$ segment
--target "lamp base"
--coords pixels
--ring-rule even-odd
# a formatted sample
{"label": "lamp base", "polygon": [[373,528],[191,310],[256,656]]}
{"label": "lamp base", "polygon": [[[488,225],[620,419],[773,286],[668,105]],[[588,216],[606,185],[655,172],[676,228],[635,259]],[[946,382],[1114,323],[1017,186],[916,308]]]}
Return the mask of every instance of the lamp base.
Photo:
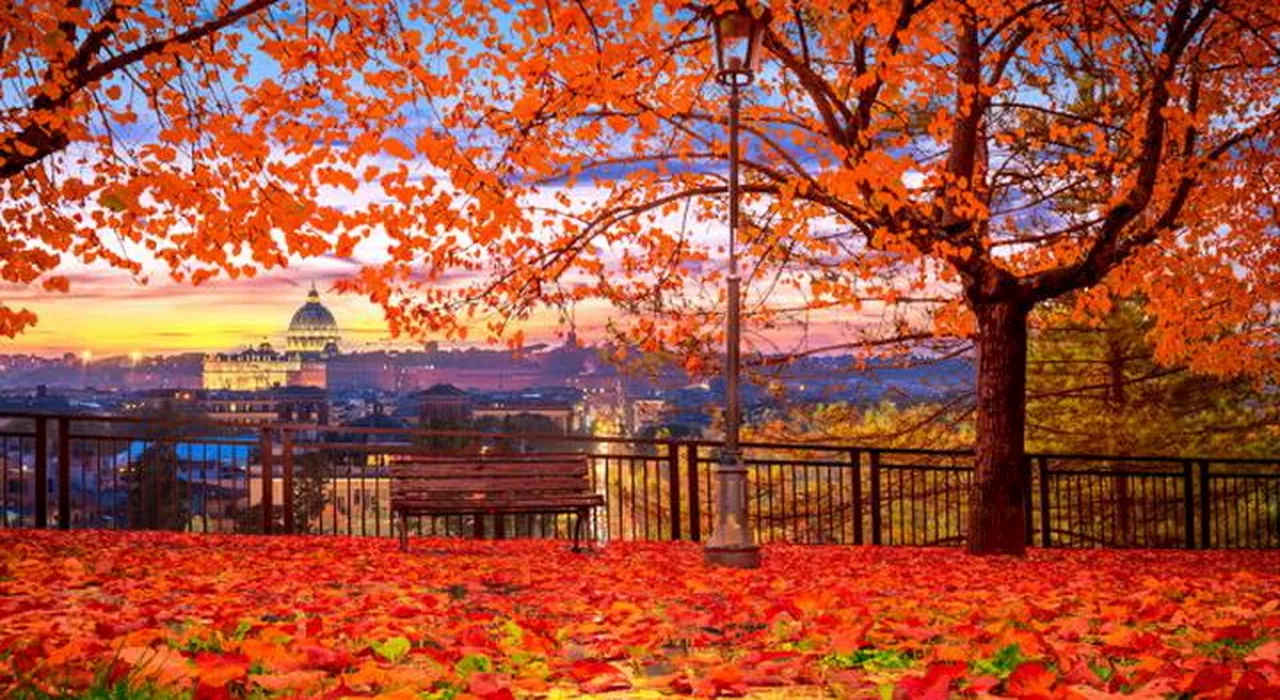
{"label": "lamp base", "polygon": [[746,569],[755,569],[761,566],[761,552],[759,547],[753,544],[737,545],[721,545],[709,544],[704,547],[704,565]]}

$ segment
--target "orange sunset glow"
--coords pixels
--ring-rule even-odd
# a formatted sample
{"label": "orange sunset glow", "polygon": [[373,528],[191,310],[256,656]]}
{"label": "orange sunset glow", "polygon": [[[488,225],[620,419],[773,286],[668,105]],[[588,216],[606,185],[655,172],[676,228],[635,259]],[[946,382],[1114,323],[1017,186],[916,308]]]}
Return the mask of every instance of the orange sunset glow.
{"label": "orange sunset glow", "polygon": [[[0,352],[50,355],[88,351],[97,358],[135,353],[158,354],[228,350],[267,340],[274,343],[282,339],[289,317],[304,299],[309,285],[314,282],[342,328],[345,344],[354,349],[411,345],[412,338],[392,339],[380,308],[365,299],[330,291],[334,278],[324,271],[301,268],[277,272],[250,280],[215,280],[196,287],[161,279],[142,284],[122,274],[85,275],[73,280],[69,293],[48,292],[33,288],[5,290],[4,301],[31,309],[39,318],[39,324],[14,338],[0,338]],[[557,319],[549,312],[529,323],[530,334],[548,338],[556,336]],[[578,320],[587,327],[600,315],[587,310]]]}
{"label": "orange sunset glow", "polygon": [[[323,262],[310,261],[249,279],[215,279],[194,287],[158,274],[145,283],[122,272],[106,270],[72,274],[68,293],[49,292],[35,287],[0,287],[4,302],[29,309],[39,316],[38,324],[13,338],[0,338],[0,353],[26,353],[48,355],[89,352],[96,359],[116,356],[225,351],[265,342],[281,342],[290,316],[303,300],[313,282],[341,328],[346,349],[353,350],[417,346],[434,338],[392,337],[381,308],[362,297],[334,292],[333,285],[344,275]],[[805,327],[787,327],[748,333],[748,339],[763,350],[817,347],[842,342],[873,318],[873,314],[814,313],[808,318]],[[600,341],[612,309],[598,301],[579,304],[573,311],[573,326],[586,342]],[[544,309],[521,325],[531,342],[556,342],[568,328],[558,310]],[[475,333],[459,344],[483,343],[483,322],[475,321]]]}
{"label": "orange sunset glow", "polygon": [[[5,351],[47,354],[88,350],[97,356],[212,351],[275,339],[283,332],[287,319],[306,294],[307,281],[290,275],[267,276],[253,280],[215,281],[197,287],[161,280],[143,286],[124,275],[105,275],[74,280],[70,292],[62,294],[32,290],[6,293],[6,300],[29,308],[39,316],[39,324],[15,338],[0,341]],[[334,310],[352,343],[383,341],[388,337],[379,309],[359,299],[327,293],[325,302]],[[316,282],[323,289],[326,285],[323,279]]]}

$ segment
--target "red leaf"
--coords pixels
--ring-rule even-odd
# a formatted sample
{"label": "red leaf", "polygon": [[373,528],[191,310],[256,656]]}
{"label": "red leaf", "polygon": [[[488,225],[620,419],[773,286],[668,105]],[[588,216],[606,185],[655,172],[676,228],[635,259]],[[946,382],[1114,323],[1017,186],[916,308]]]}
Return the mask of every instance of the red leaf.
{"label": "red leaf", "polygon": [[1245,642],[1254,639],[1254,634],[1251,628],[1245,625],[1231,625],[1225,627],[1219,628],[1214,635],[1214,641],[1222,641]]}
{"label": "red leaf", "polygon": [[905,678],[900,682],[895,690],[894,698],[909,698],[913,700],[944,700],[949,697],[952,684],[966,673],[967,667],[963,662],[934,663],[929,666],[924,675]]}
{"label": "red leaf", "polygon": [[332,673],[339,673],[351,667],[355,662],[351,654],[345,651],[338,651],[317,645],[300,645],[296,648],[307,656],[307,662],[309,667],[323,670]]}
{"label": "red leaf", "polygon": [[609,663],[593,659],[582,659],[574,662],[569,670],[569,674],[579,685],[581,690],[590,693],[601,693],[613,691],[630,689],[631,683],[619,669]]}
{"label": "red leaf", "polygon": [[1243,674],[1231,697],[1232,700],[1273,700],[1280,697],[1280,686],[1270,684],[1265,676],[1256,671],[1250,670]]}
{"label": "red leaf", "polygon": [[1021,698],[1049,698],[1052,693],[1052,687],[1057,679],[1055,675],[1042,664],[1037,662],[1028,662],[1019,665],[1009,677],[1007,684],[1007,690],[1010,695]]}
{"label": "red leaf", "polygon": [[249,659],[242,654],[226,655],[201,652],[195,656],[196,669],[195,674],[201,685],[210,688],[223,688],[231,682],[242,680],[248,673]]}
{"label": "red leaf", "polygon": [[994,676],[983,676],[973,680],[966,686],[966,690],[976,693],[988,693],[1000,683],[1000,679]]}
{"label": "red leaf", "polygon": [[1185,689],[1190,694],[1210,693],[1221,689],[1229,684],[1232,679],[1232,670],[1229,665],[1222,663],[1216,663],[1203,667],[1191,680]]}
{"label": "red leaf", "polygon": [[475,673],[470,676],[468,689],[469,693],[485,700],[514,700],[514,695],[510,688],[511,679],[509,675],[493,673]]}

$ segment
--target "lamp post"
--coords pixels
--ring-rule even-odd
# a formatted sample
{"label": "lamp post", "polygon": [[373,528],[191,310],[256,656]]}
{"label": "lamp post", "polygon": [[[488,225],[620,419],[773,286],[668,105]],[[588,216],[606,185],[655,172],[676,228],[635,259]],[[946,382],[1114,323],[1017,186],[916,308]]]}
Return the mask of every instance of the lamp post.
{"label": "lamp post", "polygon": [[741,4],[731,10],[710,15],[715,42],[718,82],[729,88],[729,261],[728,265],[725,385],[726,389],[725,438],[716,472],[717,483],[716,518],[712,535],[704,550],[704,560],[707,564],[740,568],[757,568],[760,563],[760,549],[752,540],[746,517],[746,475],[739,444],[741,412],[740,379],[740,279],[738,270],[736,241],[740,206],[739,177],[739,129],[740,89],[751,83],[758,63],[763,30],[769,19],[767,9],[758,15]]}

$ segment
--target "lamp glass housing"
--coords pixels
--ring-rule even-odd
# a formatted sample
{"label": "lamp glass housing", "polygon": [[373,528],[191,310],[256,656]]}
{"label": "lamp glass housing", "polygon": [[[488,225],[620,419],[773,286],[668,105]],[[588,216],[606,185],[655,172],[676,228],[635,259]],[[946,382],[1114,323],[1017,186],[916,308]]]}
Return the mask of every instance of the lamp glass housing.
{"label": "lamp glass housing", "polygon": [[741,85],[751,82],[759,64],[764,27],[767,22],[767,13],[760,17],[743,7],[714,15],[711,19],[715,41],[715,52],[717,64],[717,78],[723,83]]}

